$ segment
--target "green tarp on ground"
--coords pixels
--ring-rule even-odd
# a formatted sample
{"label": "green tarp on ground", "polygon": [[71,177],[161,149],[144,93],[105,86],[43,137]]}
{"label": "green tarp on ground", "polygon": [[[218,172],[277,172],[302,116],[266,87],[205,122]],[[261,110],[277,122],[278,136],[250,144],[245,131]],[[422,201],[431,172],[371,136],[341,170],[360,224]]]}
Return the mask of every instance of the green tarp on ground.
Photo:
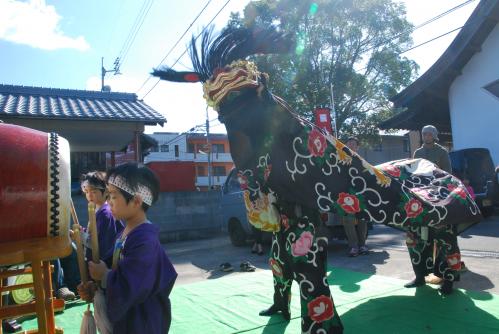
{"label": "green tarp on ground", "polygon": [[[426,286],[415,289],[403,288],[404,281],[387,277],[373,276],[341,269],[334,269],[329,275],[328,279],[336,306],[345,327],[345,334],[384,333],[418,334],[425,333],[499,333],[499,296],[483,292],[455,290],[453,294],[447,297],[440,296],[434,287]],[[278,315],[271,317],[259,317],[257,312],[271,305],[273,288],[271,271],[260,271],[253,273],[246,273],[175,287],[171,296],[173,313],[173,319],[170,333],[177,334],[199,333],[206,334],[210,333],[291,334],[300,333],[299,293],[297,285],[293,283],[293,294],[291,314],[292,319],[288,324]],[[81,303],[75,303],[56,317],[56,324],[68,334],[78,334],[82,316],[86,306]],[[24,329],[35,328],[36,318],[23,323]]]}

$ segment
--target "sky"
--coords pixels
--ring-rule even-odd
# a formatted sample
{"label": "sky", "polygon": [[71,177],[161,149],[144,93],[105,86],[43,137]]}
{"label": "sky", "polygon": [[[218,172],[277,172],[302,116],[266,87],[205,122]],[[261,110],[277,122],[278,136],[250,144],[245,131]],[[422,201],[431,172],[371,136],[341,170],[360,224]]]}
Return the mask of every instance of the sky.
{"label": "sky", "polygon": [[[120,55],[122,60],[119,76],[111,72],[106,74],[105,84],[111,86],[112,91],[135,93],[147,104],[165,116],[167,123],[162,127],[146,127],[146,133],[159,132],[184,132],[206,121],[206,105],[202,95],[202,84],[184,84],[160,82],[149,76],[150,71],[161,64],[171,66],[179,59],[174,68],[178,70],[190,69],[190,61],[186,54],[182,56],[192,35],[197,34],[212,20],[217,28],[223,27],[227,21],[231,12],[242,11],[249,0],[69,0],[0,0],[0,84],[5,84],[70,89],[101,90],[101,57],[104,57],[104,68],[112,70],[115,59]],[[412,33],[415,46],[463,25],[480,1],[476,0]],[[405,4],[407,11],[407,19],[416,26],[466,1],[464,0],[394,0]],[[418,63],[421,76],[441,55],[459,32],[457,31],[403,54]],[[225,128],[216,120],[216,112],[210,109],[209,116],[211,133],[225,133]],[[191,26],[192,22],[206,5],[206,8]],[[183,38],[178,40],[189,27],[188,31]]]}

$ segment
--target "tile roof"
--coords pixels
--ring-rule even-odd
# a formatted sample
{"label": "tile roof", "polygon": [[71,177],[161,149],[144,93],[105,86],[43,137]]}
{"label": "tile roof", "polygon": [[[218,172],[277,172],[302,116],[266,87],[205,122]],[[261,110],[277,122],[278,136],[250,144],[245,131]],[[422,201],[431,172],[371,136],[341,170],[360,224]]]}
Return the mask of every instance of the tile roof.
{"label": "tile roof", "polygon": [[0,117],[57,119],[68,120],[90,120],[113,121],[128,121],[143,122],[148,125],[167,123],[165,117],[137,98],[137,94],[125,93],[62,89],[7,85],[0,84]]}

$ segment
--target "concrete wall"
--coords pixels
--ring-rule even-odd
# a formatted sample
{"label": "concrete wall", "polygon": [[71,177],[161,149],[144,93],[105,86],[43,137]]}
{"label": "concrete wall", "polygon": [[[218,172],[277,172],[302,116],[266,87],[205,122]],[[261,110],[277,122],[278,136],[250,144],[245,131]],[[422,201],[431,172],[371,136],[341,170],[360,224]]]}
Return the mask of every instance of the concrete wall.
{"label": "concrete wall", "polygon": [[499,79],[499,63],[498,59],[499,41],[499,24],[492,31],[482,45],[482,50],[474,55],[462,70],[462,74],[455,79],[449,90],[449,103],[454,149],[460,149],[482,147],[489,149],[495,164],[499,165],[499,99],[487,91],[483,87],[492,82]]}
{"label": "concrete wall", "polygon": [[[222,232],[222,221],[219,214],[220,192],[216,191],[209,192],[169,192],[161,193],[159,199],[147,212],[148,219],[154,223],[160,225],[160,238],[161,242],[165,242],[194,239],[202,238],[212,236]],[[83,196],[79,195],[73,195],[76,210],[81,225],[86,226],[88,221],[87,202]]]}

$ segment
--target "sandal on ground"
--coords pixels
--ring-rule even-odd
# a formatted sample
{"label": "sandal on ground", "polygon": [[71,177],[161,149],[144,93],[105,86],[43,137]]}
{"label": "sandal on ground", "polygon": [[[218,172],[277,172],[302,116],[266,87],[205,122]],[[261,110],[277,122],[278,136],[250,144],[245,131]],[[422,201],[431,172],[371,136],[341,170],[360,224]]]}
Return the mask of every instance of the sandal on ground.
{"label": "sandal on ground", "polygon": [[229,263],[222,263],[220,266],[220,270],[226,272],[234,271],[233,270],[233,268],[231,264]]}
{"label": "sandal on ground", "polygon": [[251,263],[247,261],[240,263],[240,267],[241,271],[248,272],[252,272],[256,270],[256,267],[251,264]]}

